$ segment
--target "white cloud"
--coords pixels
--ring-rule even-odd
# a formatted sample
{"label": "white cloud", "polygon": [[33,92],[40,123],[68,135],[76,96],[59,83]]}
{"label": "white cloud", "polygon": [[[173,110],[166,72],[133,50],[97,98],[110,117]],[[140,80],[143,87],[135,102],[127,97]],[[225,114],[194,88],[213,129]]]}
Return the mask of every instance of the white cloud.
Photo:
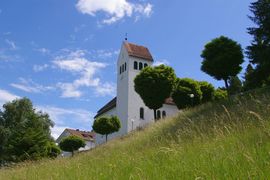
{"label": "white cloud", "polygon": [[34,49],[37,51],[43,54],[49,54],[50,52],[50,50],[46,48],[41,48],[37,49]]}
{"label": "white cloud", "polygon": [[116,85],[112,83],[105,83],[103,84],[102,84],[96,87],[95,94],[98,96],[108,96],[106,95],[112,96],[116,94]]}
{"label": "white cloud", "polygon": [[[82,96],[83,94],[80,90],[81,87],[92,87],[96,89],[96,94],[102,93],[99,95],[109,94],[107,93],[112,92],[112,88],[108,85],[105,86],[103,85],[107,83],[102,83],[100,82],[100,78],[96,77],[96,73],[101,69],[106,67],[107,65],[104,63],[96,62],[87,60],[85,57],[85,51],[81,50],[79,50],[75,51],[69,52],[69,54],[65,56],[58,56],[53,62],[56,67],[69,72],[78,77],[73,81],[71,82],[60,82],[56,85],[61,89],[62,89],[62,97],[67,98],[77,98]],[[105,89],[106,87],[110,88],[106,91]]]}
{"label": "white cloud", "polygon": [[97,57],[97,58],[106,59],[106,58],[110,58],[114,56],[119,54],[120,50],[98,50],[96,51]]}
{"label": "white cloud", "polygon": [[17,48],[17,47],[15,43],[15,42],[12,41],[7,39],[5,40],[8,45],[9,45],[12,50],[16,50]]}
{"label": "white cloud", "polygon": [[94,114],[93,113],[83,109],[66,109],[58,107],[52,106],[38,106],[37,109],[47,113],[49,114],[50,118],[55,124],[54,128],[52,128],[52,133],[51,133],[54,138],[56,138],[62,133],[65,128],[67,128],[71,127],[75,129],[85,129],[89,131],[91,128],[93,121]]}
{"label": "white cloud", "polygon": [[34,65],[33,68],[34,72],[39,72],[43,71],[49,67],[49,65],[47,64],[43,64],[45,65]]}
{"label": "white cloud", "polygon": [[53,90],[54,88],[50,86],[45,86],[38,84],[34,82],[32,81],[34,80],[29,79],[19,78],[20,83],[11,83],[10,85],[15,88],[19,89],[26,92],[33,93],[41,93],[49,90]]}
{"label": "white cloud", "polygon": [[9,92],[5,90],[1,89],[0,90],[0,106],[1,106],[5,103],[16,99],[20,98],[20,97]]}
{"label": "white cloud", "polygon": [[122,19],[127,16],[128,17],[130,17],[135,14],[135,16],[143,16],[148,17],[151,15],[152,11],[152,4],[148,3],[143,3],[145,4],[139,3],[133,3],[129,2],[126,0],[78,0],[78,2],[76,6],[79,11],[84,14],[88,14],[92,16],[95,16],[97,12],[101,11],[106,13],[106,14],[108,18],[103,20],[102,23],[107,24],[111,24],[116,22]]}
{"label": "white cloud", "polygon": [[153,66],[165,65],[169,65],[170,64],[169,61],[168,61],[164,59],[163,60],[159,60],[154,62]]}

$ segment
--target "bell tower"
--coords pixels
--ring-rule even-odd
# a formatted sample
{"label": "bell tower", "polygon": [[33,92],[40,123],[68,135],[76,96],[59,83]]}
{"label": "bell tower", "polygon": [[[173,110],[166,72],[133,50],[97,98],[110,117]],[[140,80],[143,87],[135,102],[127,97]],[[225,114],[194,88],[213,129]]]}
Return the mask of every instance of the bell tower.
{"label": "bell tower", "polygon": [[148,66],[152,66],[153,62],[153,59],[147,47],[137,45],[124,41],[121,48],[117,63],[117,115],[121,121],[122,127],[120,131],[121,134],[125,134],[139,126],[144,126],[142,125],[150,122],[148,121],[153,119],[152,114],[153,113],[149,113],[149,109],[145,106],[142,100],[139,95],[135,92],[134,85],[134,79],[139,73],[142,69]]}

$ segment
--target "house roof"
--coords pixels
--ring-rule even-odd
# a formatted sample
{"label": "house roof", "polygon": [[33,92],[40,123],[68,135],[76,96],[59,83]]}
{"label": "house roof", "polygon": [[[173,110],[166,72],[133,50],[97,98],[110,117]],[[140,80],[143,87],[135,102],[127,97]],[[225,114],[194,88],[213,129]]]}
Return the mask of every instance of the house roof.
{"label": "house roof", "polygon": [[116,105],[117,97],[115,97],[99,110],[98,109],[97,115],[93,118],[96,118],[105,113],[106,112],[107,112],[115,107],[116,107]]}
{"label": "house roof", "polygon": [[138,58],[142,58],[149,61],[153,61],[153,58],[148,48],[143,46],[137,45],[132,43],[126,42],[124,42],[124,44],[128,52],[129,56],[137,57]]}
{"label": "house roof", "polygon": [[65,129],[67,131],[72,135],[76,136],[83,139],[83,140],[88,141],[94,141],[95,137],[95,133],[94,132],[86,131],[82,131],[78,129],[74,130],[75,129],[67,129],[69,128]]}
{"label": "house roof", "polygon": [[[114,98],[104,106],[98,111],[96,116],[93,118],[96,118],[107,112],[112,109],[116,107],[117,97]],[[170,97],[166,99],[165,100],[164,104],[171,105],[175,105],[175,103],[174,103],[172,98]]]}

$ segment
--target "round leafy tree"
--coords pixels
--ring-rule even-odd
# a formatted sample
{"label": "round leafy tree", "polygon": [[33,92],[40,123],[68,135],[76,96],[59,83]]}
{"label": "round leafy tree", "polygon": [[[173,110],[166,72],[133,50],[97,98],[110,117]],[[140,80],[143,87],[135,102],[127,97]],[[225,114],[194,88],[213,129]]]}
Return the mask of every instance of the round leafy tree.
{"label": "round leafy tree", "polygon": [[63,138],[59,144],[59,147],[62,148],[60,149],[64,151],[71,152],[73,157],[74,154],[74,151],[76,151],[80,148],[85,146],[86,145],[84,140],[76,136],[70,136]]}
{"label": "round leafy tree", "polygon": [[178,108],[181,109],[188,107],[191,107],[200,104],[202,97],[202,93],[200,89],[200,86],[198,82],[192,79],[186,78],[182,79],[178,79],[176,83],[176,86],[172,94],[172,97]]}
{"label": "round leafy tree", "polygon": [[207,101],[212,101],[214,99],[214,95],[215,89],[213,85],[205,81],[200,81],[202,82],[199,82],[201,93],[202,91],[202,103],[209,102]]}
{"label": "round leafy tree", "polygon": [[113,133],[119,131],[120,127],[121,129],[121,124],[119,118],[115,116],[111,116],[113,117],[101,117],[95,120],[92,127],[95,132],[106,136],[106,141],[107,143],[107,139],[108,135]]}
{"label": "round leafy tree", "polygon": [[136,77],[134,80],[135,86],[135,90],[140,96],[147,107],[154,110],[154,116],[155,120],[157,119],[156,114],[157,109],[158,109],[162,107],[166,98],[170,97],[176,78],[176,76],[173,69],[170,67],[163,65],[159,65],[161,66],[151,67],[147,67],[142,70]]}
{"label": "round leafy tree", "polygon": [[228,89],[228,81],[231,76],[235,76],[240,72],[242,68],[241,65],[244,61],[244,58],[241,46],[236,42],[226,37],[222,36],[220,37],[215,39],[210,42],[211,43],[206,44],[205,48],[202,53],[201,56],[203,59],[201,70],[206,73],[218,80],[224,80],[226,89]]}

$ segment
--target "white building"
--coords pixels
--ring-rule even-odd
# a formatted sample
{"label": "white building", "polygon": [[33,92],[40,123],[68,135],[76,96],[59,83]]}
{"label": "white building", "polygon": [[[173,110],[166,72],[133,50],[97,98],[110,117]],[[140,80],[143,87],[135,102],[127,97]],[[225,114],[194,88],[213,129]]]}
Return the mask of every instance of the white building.
{"label": "white building", "polygon": [[[71,136],[76,136],[84,140],[86,145],[82,148],[79,148],[78,152],[82,151],[86,151],[91,149],[95,147],[95,133],[93,132],[85,131],[81,131],[78,129],[74,130],[72,129],[68,129],[68,128],[64,130],[61,135],[57,138],[56,143],[58,143],[59,144],[63,138]],[[63,155],[61,156],[71,156],[71,154],[72,153],[63,151],[61,154]]]}
{"label": "white building", "polygon": [[[117,76],[117,97],[114,98],[97,112],[95,119],[102,116],[108,116],[115,115],[120,119],[122,128],[116,133],[109,135],[107,139],[112,139],[113,137],[125,135],[138,127],[142,127],[147,124],[154,121],[154,112],[144,105],[144,103],[140,97],[135,91],[134,86],[134,79],[144,67],[153,65],[153,58],[148,48],[130,43],[126,42],[123,42],[117,63],[117,67],[118,71]],[[163,107],[157,111],[157,117],[162,118],[174,115],[178,112],[178,109],[170,97],[164,103]],[[96,144],[105,143],[105,136],[97,134],[96,137]]]}

